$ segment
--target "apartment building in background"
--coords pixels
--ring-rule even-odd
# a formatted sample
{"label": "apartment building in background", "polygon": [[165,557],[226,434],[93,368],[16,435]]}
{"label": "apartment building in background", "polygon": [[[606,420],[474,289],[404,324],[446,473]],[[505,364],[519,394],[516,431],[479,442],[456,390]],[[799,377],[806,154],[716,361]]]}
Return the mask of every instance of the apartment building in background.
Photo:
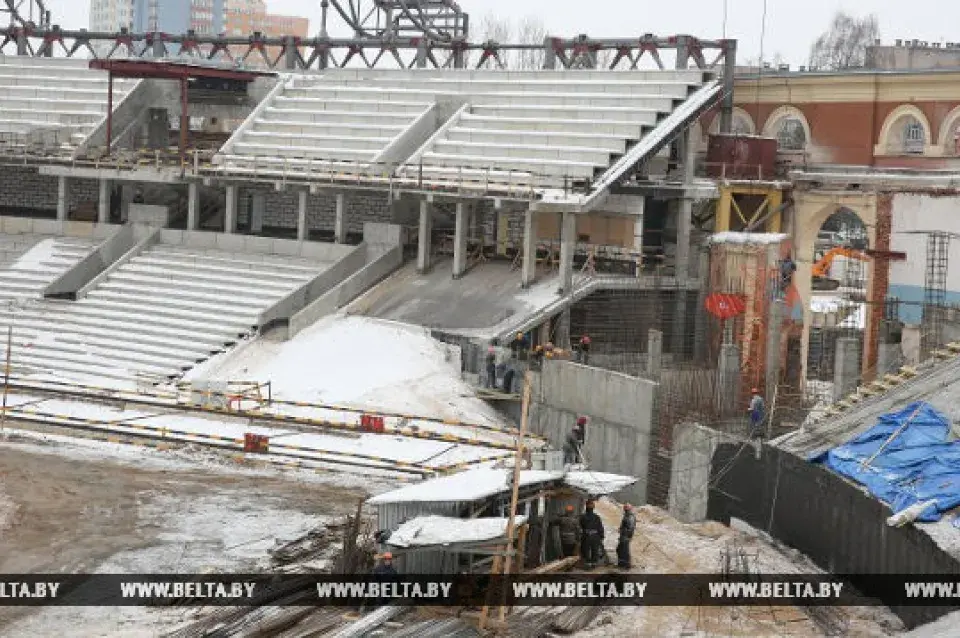
{"label": "apartment building in background", "polygon": [[[280,15],[268,13],[266,2],[262,0],[226,0],[225,33],[230,36],[248,36],[257,32],[269,37],[290,35],[307,38],[309,30],[309,19],[304,17]],[[245,62],[252,65],[260,65],[263,61],[259,55],[251,54]],[[280,55],[280,47],[268,47],[267,54],[272,61]],[[236,55],[243,55],[245,48],[232,51]]]}
{"label": "apartment building in background", "polygon": [[190,30],[203,35],[216,35],[224,32],[225,18],[225,0],[132,0],[132,30],[136,32],[158,32],[180,34]]}

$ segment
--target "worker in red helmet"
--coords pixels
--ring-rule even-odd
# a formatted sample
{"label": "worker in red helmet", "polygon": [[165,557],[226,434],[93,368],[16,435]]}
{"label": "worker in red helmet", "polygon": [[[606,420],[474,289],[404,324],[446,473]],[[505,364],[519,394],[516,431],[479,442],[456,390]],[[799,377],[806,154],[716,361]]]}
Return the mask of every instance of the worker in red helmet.
{"label": "worker in red helmet", "polygon": [[765,416],[765,402],[757,387],[751,388],[751,397],[748,410],[750,421],[750,439],[762,439],[763,433],[763,423]]}
{"label": "worker in red helmet", "polygon": [[588,335],[584,334],[581,338],[578,345],[579,358],[579,362],[585,365],[589,365],[589,356],[592,340]]}

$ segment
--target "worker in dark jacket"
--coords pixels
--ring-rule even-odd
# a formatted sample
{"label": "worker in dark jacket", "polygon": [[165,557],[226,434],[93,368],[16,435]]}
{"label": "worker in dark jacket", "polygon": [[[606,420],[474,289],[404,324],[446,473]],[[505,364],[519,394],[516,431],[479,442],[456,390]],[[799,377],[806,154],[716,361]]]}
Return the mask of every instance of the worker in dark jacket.
{"label": "worker in dark jacket", "polygon": [[581,535],[580,525],[575,513],[574,505],[567,505],[563,514],[558,521],[558,525],[562,554],[563,558],[567,558],[575,555],[577,543]]}
{"label": "worker in dark jacket", "polygon": [[[372,575],[377,582],[393,582],[399,579],[398,573],[392,563],[393,555],[389,552],[385,552],[380,557],[380,562],[372,569]],[[377,597],[376,604],[381,606],[389,603],[391,601],[383,597]]]}
{"label": "worker in dark jacket", "polygon": [[634,535],[636,526],[636,520],[632,505],[626,503],[623,508],[624,511],[619,530],[619,536],[617,548],[618,566],[625,569],[631,568],[630,544]]}
{"label": "worker in dark jacket", "polygon": [[564,445],[564,460],[565,464],[573,465],[581,462],[581,448],[583,441],[583,433],[579,426],[575,426],[568,435]]}
{"label": "worker in dark jacket", "polygon": [[589,356],[592,339],[587,335],[583,335],[580,340],[578,348],[579,352],[579,362],[585,365],[589,365]]}
{"label": "worker in dark jacket", "polygon": [[527,343],[524,335],[522,332],[518,332],[510,344],[510,350],[514,359],[525,360],[526,356]]}
{"label": "worker in dark jacket", "polygon": [[489,346],[485,361],[486,377],[486,382],[485,384],[487,388],[496,388],[496,352],[494,346]]}
{"label": "worker in dark jacket", "polygon": [[602,521],[594,511],[595,503],[592,499],[586,502],[586,511],[580,518],[580,527],[582,531],[581,548],[581,554],[588,569],[595,567],[600,560],[603,540],[604,540],[604,529]]}

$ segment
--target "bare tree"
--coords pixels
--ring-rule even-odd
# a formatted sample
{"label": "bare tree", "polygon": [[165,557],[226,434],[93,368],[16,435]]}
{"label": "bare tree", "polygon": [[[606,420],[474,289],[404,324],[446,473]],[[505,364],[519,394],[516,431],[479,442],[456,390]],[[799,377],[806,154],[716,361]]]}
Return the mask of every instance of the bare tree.
{"label": "bare tree", "polygon": [[541,19],[536,16],[528,15],[520,21],[516,30],[519,44],[539,45],[537,49],[520,51],[515,58],[515,68],[524,70],[543,69],[545,53],[543,49],[544,41],[547,35],[546,27]]}
{"label": "bare tree", "polygon": [[[509,19],[499,17],[492,13],[487,13],[481,20],[479,26],[479,31],[481,42],[492,42],[500,44],[510,43],[513,36],[513,26]],[[499,55],[502,63],[507,68],[511,68],[512,60],[512,52],[508,51],[500,51]]]}
{"label": "bare tree", "polygon": [[860,18],[839,11],[835,16],[828,30],[818,37],[811,48],[809,64],[812,68],[833,70],[864,67],[867,49],[879,36],[878,20],[873,14]]}

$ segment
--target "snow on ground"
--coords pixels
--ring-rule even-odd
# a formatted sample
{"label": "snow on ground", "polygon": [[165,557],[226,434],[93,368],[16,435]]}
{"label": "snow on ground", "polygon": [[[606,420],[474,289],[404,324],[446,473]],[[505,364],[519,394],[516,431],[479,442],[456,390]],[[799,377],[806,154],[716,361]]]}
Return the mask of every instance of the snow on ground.
{"label": "snow on ground", "polygon": [[[133,434],[142,433],[161,434],[169,440],[188,441],[199,439],[227,447],[238,448],[246,433],[268,436],[275,452],[294,452],[302,456],[328,459],[337,455],[371,457],[368,464],[377,465],[391,461],[419,463],[438,468],[457,463],[487,458],[495,452],[488,447],[460,444],[397,435],[305,432],[297,429],[251,425],[247,419],[193,415],[142,410],[129,410],[98,404],[53,399],[21,394],[10,394],[7,401],[14,414],[34,415],[42,419],[57,415],[98,421],[97,427],[104,431]],[[228,437],[232,442],[211,441],[208,437]]]}
{"label": "snow on ground", "polygon": [[56,238],[48,238],[40,241],[22,255],[15,261],[6,268],[15,269],[41,269],[46,270],[50,268],[41,263],[49,260],[53,257],[58,241]]}
{"label": "snow on ground", "polygon": [[461,378],[461,372],[444,345],[434,340],[424,328],[366,317],[348,317],[336,315],[322,320],[283,344],[258,339],[242,351],[218,356],[190,371],[184,380],[214,379],[271,382],[274,396],[283,399],[351,406],[481,423],[504,424],[502,417],[474,396],[474,392]]}

